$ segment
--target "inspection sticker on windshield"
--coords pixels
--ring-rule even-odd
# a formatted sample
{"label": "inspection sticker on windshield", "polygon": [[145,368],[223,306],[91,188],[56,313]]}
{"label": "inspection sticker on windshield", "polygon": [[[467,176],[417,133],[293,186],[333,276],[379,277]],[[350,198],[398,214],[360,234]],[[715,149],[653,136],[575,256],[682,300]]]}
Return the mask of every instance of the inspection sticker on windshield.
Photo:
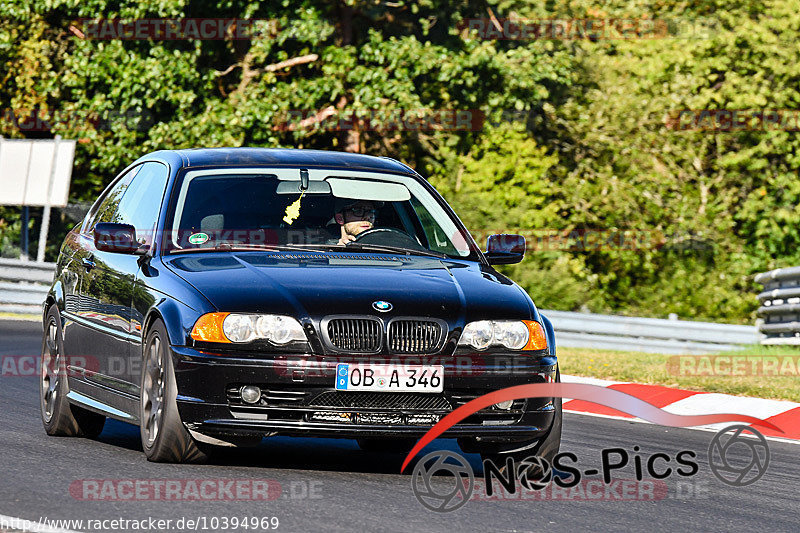
{"label": "inspection sticker on windshield", "polygon": [[192,244],[198,245],[206,243],[209,240],[209,236],[205,233],[195,233],[190,236],[188,240]]}
{"label": "inspection sticker on windshield", "polygon": [[337,367],[337,373],[335,386],[336,390],[386,392],[443,392],[443,365],[391,365],[369,364],[353,364],[339,363]]}

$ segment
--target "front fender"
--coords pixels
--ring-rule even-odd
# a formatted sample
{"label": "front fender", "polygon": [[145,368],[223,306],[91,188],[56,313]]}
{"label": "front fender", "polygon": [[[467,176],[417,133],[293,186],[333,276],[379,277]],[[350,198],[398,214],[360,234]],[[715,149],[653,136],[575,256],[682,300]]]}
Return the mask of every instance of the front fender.
{"label": "front fender", "polygon": [[545,332],[547,340],[548,350],[549,355],[554,356],[556,355],[556,344],[554,328],[550,320],[542,314],[540,312],[540,317],[545,328]]}
{"label": "front fender", "polygon": [[42,305],[42,315],[43,325],[46,321],[46,317],[49,309],[54,303],[61,313],[65,310],[65,300],[64,289],[62,281],[57,279],[51,287]]}
{"label": "front fender", "polygon": [[143,340],[147,330],[155,319],[161,319],[165,324],[171,346],[185,346],[190,335],[191,329],[196,321],[202,314],[194,309],[165,298],[155,304],[149,311],[144,321],[143,334]]}

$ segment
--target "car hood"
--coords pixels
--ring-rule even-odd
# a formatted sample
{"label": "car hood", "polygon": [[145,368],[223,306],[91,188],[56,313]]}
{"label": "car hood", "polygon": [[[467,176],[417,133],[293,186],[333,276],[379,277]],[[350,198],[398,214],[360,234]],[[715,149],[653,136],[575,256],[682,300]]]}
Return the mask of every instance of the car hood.
{"label": "car hood", "polygon": [[[202,293],[219,311],[234,312],[284,314],[318,320],[324,316],[337,314],[374,315],[389,318],[400,316],[420,316],[442,318],[454,326],[473,320],[489,318],[529,319],[539,317],[530,299],[518,286],[489,267],[473,262],[441,259],[429,257],[365,254],[292,252],[195,253],[166,258],[165,263],[171,270]],[[372,306],[375,301],[387,301],[393,306],[389,312],[379,312]]]}

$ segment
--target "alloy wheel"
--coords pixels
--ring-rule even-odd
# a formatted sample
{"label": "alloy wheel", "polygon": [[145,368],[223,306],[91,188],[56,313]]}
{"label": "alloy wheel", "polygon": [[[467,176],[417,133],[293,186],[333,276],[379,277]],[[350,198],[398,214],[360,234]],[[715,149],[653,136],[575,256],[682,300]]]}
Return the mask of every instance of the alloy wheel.
{"label": "alloy wheel", "polygon": [[157,438],[163,413],[164,401],[164,375],[163,354],[160,337],[156,335],[151,338],[147,351],[147,359],[145,365],[145,376],[142,393],[144,424],[147,445],[152,446]]}
{"label": "alloy wheel", "polygon": [[48,423],[52,418],[57,398],[59,391],[61,356],[57,340],[58,336],[58,328],[55,318],[51,317],[48,323],[42,354],[41,367],[41,374],[42,406],[45,419]]}

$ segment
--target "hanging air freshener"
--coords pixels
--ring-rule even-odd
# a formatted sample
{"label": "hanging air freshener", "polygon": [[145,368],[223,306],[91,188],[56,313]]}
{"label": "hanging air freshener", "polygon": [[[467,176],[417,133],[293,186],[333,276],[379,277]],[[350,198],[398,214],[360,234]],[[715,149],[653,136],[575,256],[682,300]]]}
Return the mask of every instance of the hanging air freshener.
{"label": "hanging air freshener", "polygon": [[287,207],[283,219],[286,223],[290,225],[299,217],[301,201],[306,191],[303,191],[298,199]]}
{"label": "hanging air freshener", "polygon": [[299,217],[301,201],[305,193],[309,186],[309,174],[307,169],[300,169],[300,176],[301,180],[300,187],[301,193],[300,197],[286,208],[285,216],[282,218],[286,223],[290,225]]}

